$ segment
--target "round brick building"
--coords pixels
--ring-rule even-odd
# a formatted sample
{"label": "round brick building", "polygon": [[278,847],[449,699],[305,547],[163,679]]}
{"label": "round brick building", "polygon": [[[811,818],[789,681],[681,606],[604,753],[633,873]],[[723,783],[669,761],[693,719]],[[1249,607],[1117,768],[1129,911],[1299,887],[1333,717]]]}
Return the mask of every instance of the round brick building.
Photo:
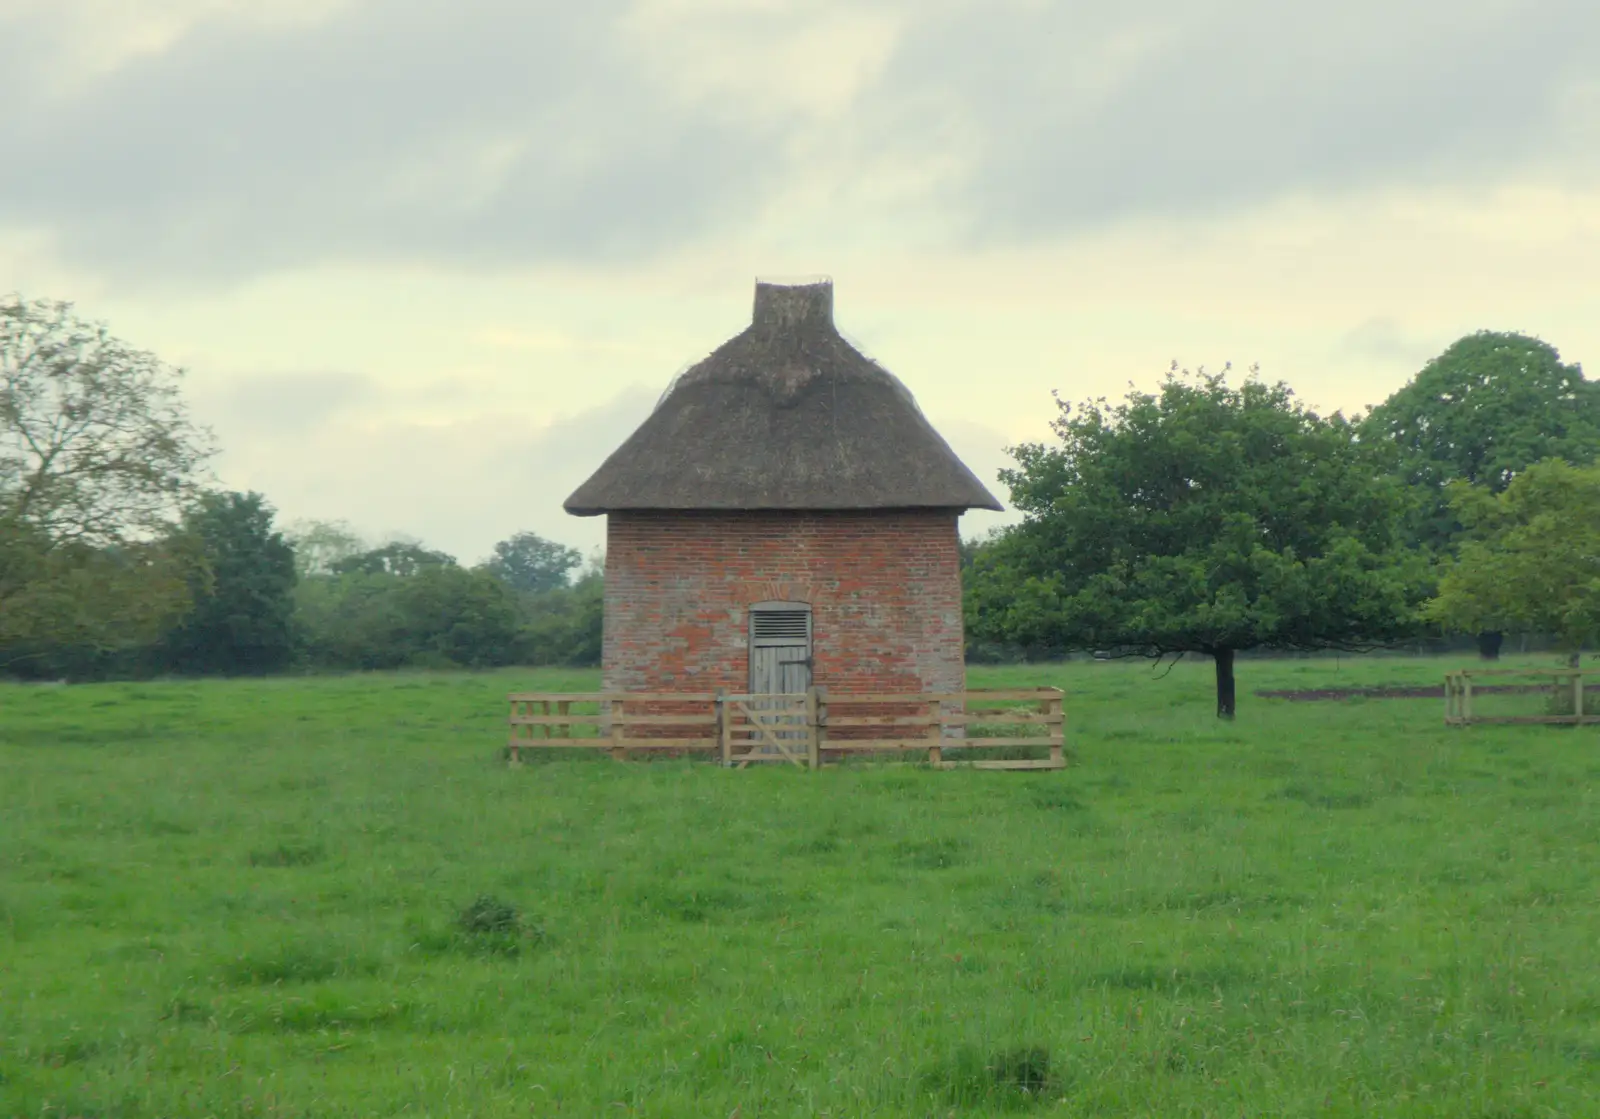
{"label": "round brick building", "polygon": [[781,285],[758,283],[752,325],[675,379],[651,415],[564,504],[573,515],[607,515],[603,657],[606,692],[799,692],[814,684],[836,694],[958,692],[964,690],[964,647],[957,525],[966,508],[1002,508],[922,415],[910,393],[895,377],[850,346],[833,326],[831,284]]}

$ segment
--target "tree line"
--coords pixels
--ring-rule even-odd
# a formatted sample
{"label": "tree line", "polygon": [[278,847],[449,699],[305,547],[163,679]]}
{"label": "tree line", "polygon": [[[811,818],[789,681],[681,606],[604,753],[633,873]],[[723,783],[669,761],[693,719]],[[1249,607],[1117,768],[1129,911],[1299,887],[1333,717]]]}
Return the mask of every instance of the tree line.
{"label": "tree line", "polygon": [[[969,654],[1207,657],[1216,665],[1218,715],[1235,714],[1235,656],[1253,650],[1367,650],[1436,633],[1476,634],[1483,655],[1495,656],[1504,633],[1541,634],[1574,657],[1600,634],[1600,387],[1543,340],[1482,331],[1459,340],[1365,416],[1319,415],[1281,382],[1172,368],[1157,391],[1076,403],[1057,398],[1052,440],[1011,448],[1014,466],[1001,474],[1022,522],[962,547]],[[209,490],[203,468],[215,450],[210,434],[190,421],[180,396],[180,372],[78,317],[71,305],[7,297],[0,312],[0,672],[55,677],[598,663],[602,606],[601,570],[572,549],[525,532],[498,543],[490,560],[470,568],[415,541],[366,542],[341,523],[280,526],[262,495]]]}
{"label": "tree line", "polygon": [[342,524],[313,522],[278,530],[271,505],[259,493],[203,493],[156,546],[186,558],[179,584],[140,604],[136,596],[158,592],[154,581],[119,588],[129,624],[119,633],[48,628],[11,636],[0,655],[11,674],[25,678],[97,679],[162,675],[255,675],[297,671],[349,671],[409,668],[486,668],[513,665],[598,665],[600,656],[602,601],[600,574],[574,550],[525,532],[498,543],[490,561],[468,568],[451,556],[406,539],[373,546]]}
{"label": "tree line", "polygon": [[1458,340],[1366,416],[1320,415],[1300,402],[1285,383],[1265,383],[1254,369],[1236,385],[1227,374],[1171,370],[1156,393],[1132,391],[1121,401],[1057,402],[1053,442],[1014,447],[1015,466],[1002,474],[1023,522],[967,549],[965,569],[968,632],[978,642],[1033,651],[1096,650],[1107,656],[1208,657],[1215,664],[1217,714],[1234,716],[1236,654],[1250,650],[1370,650],[1431,633],[1476,633],[1482,655],[1496,657],[1505,632],[1542,634],[1572,658],[1600,637],[1600,389],[1547,343],[1519,334],[1480,332]]}
{"label": "tree line", "polygon": [[180,394],[181,372],[113,338],[104,327],[80,319],[69,304],[0,299],[0,671],[20,677],[86,679],[165,674],[254,674],[290,671],[599,663],[602,606],[600,572],[575,550],[525,531],[499,542],[487,562],[471,567],[415,541],[368,542],[341,523],[310,523],[281,529],[263,495],[209,490],[203,468],[215,451],[211,434],[190,421]]}

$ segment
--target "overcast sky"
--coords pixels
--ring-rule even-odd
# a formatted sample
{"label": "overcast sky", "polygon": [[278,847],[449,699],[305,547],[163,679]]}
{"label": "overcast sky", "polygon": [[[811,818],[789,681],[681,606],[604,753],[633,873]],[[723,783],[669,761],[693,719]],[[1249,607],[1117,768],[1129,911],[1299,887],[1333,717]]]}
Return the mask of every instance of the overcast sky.
{"label": "overcast sky", "polygon": [[1260,366],[1320,408],[1353,411],[1381,400],[1453,339],[1475,329],[1527,330],[1595,369],[1600,362],[1600,5],[1591,0],[1211,0],[562,0],[0,0],[0,291],[73,300],[124,338],[187,368],[193,408],[219,435],[221,483],[263,491],[286,518],[345,519],[373,537],[402,532],[471,561],[520,528],[590,549],[603,539],[601,520],[567,518],[559,504],[647,412],[672,376],[746,323],[755,276],[832,275],[840,328],[905,381],[936,426],[998,495],[1004,445],[1045,435],[1055,389],[1071,400],[1153,387],[1169,364]]}

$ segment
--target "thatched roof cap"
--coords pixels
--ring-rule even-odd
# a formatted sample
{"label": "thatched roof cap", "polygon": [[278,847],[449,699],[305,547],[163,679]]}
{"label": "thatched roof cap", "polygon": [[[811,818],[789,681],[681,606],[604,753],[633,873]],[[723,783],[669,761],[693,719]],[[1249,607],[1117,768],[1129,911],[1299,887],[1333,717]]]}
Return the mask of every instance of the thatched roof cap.
{"label": "thatched roof cap", "polygon": [[910,393],[895,377],[852,347],[833,326],[831,282],[789,286],[757,283],[752,325],[678,377],[645,421],[564,504],[568,512],[584,516],[624,510],[840,510],[886,508],[1003,508],[922,415]]}

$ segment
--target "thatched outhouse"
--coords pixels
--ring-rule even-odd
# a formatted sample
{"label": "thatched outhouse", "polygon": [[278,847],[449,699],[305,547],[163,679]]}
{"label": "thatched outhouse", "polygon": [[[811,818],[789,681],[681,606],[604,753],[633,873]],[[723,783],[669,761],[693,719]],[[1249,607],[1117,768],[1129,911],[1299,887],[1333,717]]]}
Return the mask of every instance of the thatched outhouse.
{"label": "thatched outhouse", "polygon": [[834,327],[832,284],[780,285],[757,283],[752,325],[679,376],[647,419],[564,504],[575,515],[607,515],[603,663],[607,692],[797,692],[814,683],[836,693],[961,691],[965,683],[957,523],[964,509],[1002,507],[929,424],[902,383],[851,346]]}

